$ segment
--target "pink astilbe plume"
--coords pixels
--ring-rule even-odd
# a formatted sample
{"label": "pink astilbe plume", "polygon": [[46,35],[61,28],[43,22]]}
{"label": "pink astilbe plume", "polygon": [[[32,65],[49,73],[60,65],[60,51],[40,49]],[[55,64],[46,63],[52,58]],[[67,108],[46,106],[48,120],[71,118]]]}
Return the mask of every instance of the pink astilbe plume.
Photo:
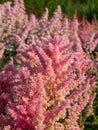
{"label": "pink astilbe plume", "polygon": [[14,6],[11,6],[11,2],[7,2],[1,5],[0,3],[0,41],[5,42],[5,40],[10,34],[15,33],[19,34],[21,32],[21,28],[28,22],[28,17],[25,11],[24,3],[23,0],[15,0],[14,2]]}
{"label": "pink astilbe plume", "polygon": [[1,61],[3,57],[4,51],[5,50],[4,45],[0,43],[0,63],[1,65]]}
{"label": "pink astilbe plume", "polygon": [[[5,116],[8,116],[8,125],[13,129],[26,129],[30,130],[37,129],[35,130],[43,129],[41,130],[53,128],[53,129],[57,128],[57,121],[59,126],[59,120],[64,117],[64,122],[61,126],[67,130],[67,129],[71,130],[74,126],[78,126],[79,124],[78,122],[81,112],[88,103],[90,101],[89,97],[92,93],[94,85],[92,77],[89,76],[85,73],[94,65],[90,58],[83,50],[81,46],[75,43],[72,44],[72,46],[65,48],[66,42],[64,40],[64,36],[59,36],[61,37],[56,37],[51,39],[47,41],[44,40],[36,44],[25,45],[20,47],[17,51],[16,60],[20,64],[16,70],[13,65],[6,66],[4,70],[1,74],[1,76],[5,77],[5,83],[8,82],[4,89],[1,84],[2,91],[8,99],[4,107],[6,114]],[[69,114],[73,111],[73,115]],[[60,49],[64,47],[65,49]],[[12,95],[10,99],[10,94]],[[78,110],[76,114],[76,109]],[[9,77],[10,74],[11,80]],[[75,106],[76,108],[74,112]],[[87,95],[87,97],[84,96]],[[3,93],[2,96],[3,98]]]}
{"label": "pink astilbe plume", "polygon": [[[48,10],[46,7],[46,11],[39,21],[33,14],[30,17],[26,14],[23,0],[15,0],[12,8],[9,3],[4,4],[0,6],[1,14],[1,20],[4,15],[4,20],[6,20],[5,15],[5,5],[9,10],[9,17],[14,19],[14,21],[11,19],[13,21],[13,25],[11,25],[10,31],[6,32],[7,36],[5,34],[0,37],[4,40],[1,45],[1,58],[3,58],[4,52],[2,46],[8,44],[17,44],[16,53],[11,61],[1,69],[0,76],[0,129],[5,130],[5,129],[10,130],[83,130],[84,126],[83,122],[81,121],[82,115],[82,111],[85,110],[86,112],[86,118],[93,113],[92,107],[96,94],[96,87],[97,75],[94,69],[97,70],[97,60],[92,58],[94,49],[96,51],[97,43],[98,38],[95,38],[96,32],[92,33],[92,37],[90,37],[87,31],[87,41],[82,38],[83,34],[82,30],[79,23],[77,19],[73,19],[71,22],[67,17],[62,17],[62,11],[59,5],[52,18],[48,20]],[[86,45],[88,48],[89,53],[85,49]],[[89,39],[90,43],[90,47],[87,42]],[[11,14],[14,17],[10,17]],[[18,18],[22,15],[20,19]],[[6,50],[6,46],[4,49]]]}

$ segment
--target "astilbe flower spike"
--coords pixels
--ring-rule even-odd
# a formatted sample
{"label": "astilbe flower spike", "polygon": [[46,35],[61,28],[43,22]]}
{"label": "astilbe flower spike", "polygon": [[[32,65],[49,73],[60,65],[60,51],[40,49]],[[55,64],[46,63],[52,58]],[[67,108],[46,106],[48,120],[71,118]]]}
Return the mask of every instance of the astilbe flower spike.
{"label": "astilbe flower spike", "polygon": [[[83,31],[80,27],[78,20],[74,18],[71,22],[67,17],[62,18],[62,11],[59,5],[54,13],[54,16],[50,19],[48,19],[48,11],[47,7],[45,13],[39,21],[33,14],[29,17],[25,12],[24,3],[22,0],[15,0],[12,8],[9,2],[0,6],[1,13],[0,20],[7,20],[9,16],[11,21],[12,19],[13,23],[10,26],[5,35],[5,34],[2,28],[2,35],[0,36],[2,45],[17,43],[16,55],[13,56],[13,61],[11,61],[5,66],[1,69],[0,76],[0,129],[17,130],[82,130],[84,127],[80,121],[82,117],[82,112],[85,108],[87,118],[89,113],[92,114],[92,107],[94,100],[97,94],[92,92],[96,89],[96,74],[93,70],[93,67],[97,69],[96,64],[96,60],[93,60],[92,57],[91,52],[96,49],[97,43],[97,37],[94,42],[95,35],[95,31],[92,35],[92,39],[88,36],[88,40],[91,42],[90,46],[87,45],[89,53],[85,51],[85,44],[89,44],[83,39],[82,40]],[[7,8],[9,13],[7,19],[5,16]],[[4,50],[2,51],[1,58],[4,56]],[[13,63],[17,61],[17,66]],[[22,15],[21,19],[17,19],[21,16]],[[2,26],[4,24],[1,22]],[[3,8],[6,6],[6,9]],[[87,35],[89,35],[87,31]]]}

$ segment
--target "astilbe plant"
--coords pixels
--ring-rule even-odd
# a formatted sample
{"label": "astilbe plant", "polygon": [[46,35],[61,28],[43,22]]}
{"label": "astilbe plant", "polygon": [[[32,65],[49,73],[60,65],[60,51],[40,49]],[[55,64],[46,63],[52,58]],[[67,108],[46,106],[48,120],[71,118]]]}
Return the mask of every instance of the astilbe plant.
{"label": "astilbe plant", "polygon": [[0,3],[0,42],[4,42],[3,43],[7,42],[7,39],[6,39],[10,34],[15,33],[19,34],[21,29],[24,25],[25,24],[28,22],[28,17],[25,11],[24,3],[23,0],[17,1],[19,0],[15,0],[14,3],[14,4],[13,6],[11,2],[7,2],[1,5]]}
{"label": "astilbe plant", "polygon": [[[6,41],[10,44],[14,43],[18,44],[18,48],[16,50],[16,54],[5,67],[1,69],[0,76],[0,129],[9,130],[80,130],[84,129],[84,126],[82,118],[83,117],[82,112],[85,111],[85,118],[93,114],[93,107],[92,109],[93,102],[96,96],[95,89],[96,91],[96,72],[94,76],[94,72],[93,68],[97,68],[96,62],[92,58],[90,54],[85,51],[83,42],[80,37],[81,32],[77,18],[72,21],[65,17],[63,19],[60,6],[59,5],[56,11],[51,19],[48,19],[48,8],[42,18],[39,20],[32,14],[26,23],[22,26],[21,19],[17,18],[19,14],[13,15],[17,21],[19,19],[19,33],[11,31],[9,34],[9,30],[5,39],[5,44],[1,44],[6,47]],[[19,8],[23,9],[23,1],[14,1],[16,2],[15,6],[11,7],[13,11],[17,7],[20,2],[21,7]],[[5,49],[1,46],[1,57],[2,58]],[[23,19],[27,17],[26,13],[22,12]],[[6,10],[2,4],[0,8],[3,8],[3,12],[6,12]],[[17,66],[14,65],[14,61],[17,62]],[[15,27],[15,24],[10,26]]]}

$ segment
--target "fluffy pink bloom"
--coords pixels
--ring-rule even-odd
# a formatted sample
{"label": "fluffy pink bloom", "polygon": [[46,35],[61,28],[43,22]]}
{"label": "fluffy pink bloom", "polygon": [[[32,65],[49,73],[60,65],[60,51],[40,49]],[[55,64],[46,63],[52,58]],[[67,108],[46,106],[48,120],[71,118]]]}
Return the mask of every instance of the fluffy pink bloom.
{"label": "fluffy pink bloom", "polygon": [[[96,85],[97,75],[93,68],[97,69],[97,58],[93,59],[93,51],[96,50],[97,43],[96,32],[91,30],[90,33],[93,32],[94,36],[87,31],[82,29],[85,27],[81,28],[80,24],[76,18],[71,21],[67,18],[62,16],[62,11],[59,5],[52,18],[48,20],[48,8],[45,13],[41,19],[37,19],[33,14],[29,16],[26,14],[23,0],[14,0],[14,6],[11,6],[11,3],[6,3],[0,6],[0,25],[3,25],[0,29],[0,37],[2,44],[0,50],[1,54],[0,58],[2,58],[4,54],[4,46],[7,44],[11,44],[13,47],[15,42],[18,45],[15,54],[10,62],[1,69],[0,76],[0,129],[25,130],[64,130],[80,130],[81,128],[79,121],[81,117],[82,110],[87,110],[86,116],[88,116],[91,111],[92,107],[96,94],[92,91],[96,89]],[[14,61],[18,63],[18,65],[14,65]],[[86,40],[84,34],[88,35]],[[89,104],[89,109],[85,108]],[[64,121],[61,123],[62,119]]]}

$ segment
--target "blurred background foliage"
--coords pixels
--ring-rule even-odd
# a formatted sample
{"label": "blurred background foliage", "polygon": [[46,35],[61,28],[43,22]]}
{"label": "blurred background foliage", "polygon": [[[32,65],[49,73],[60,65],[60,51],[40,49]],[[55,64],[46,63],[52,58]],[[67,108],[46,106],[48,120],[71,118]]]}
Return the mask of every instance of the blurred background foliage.
{"label": "blurred background foliage", "polygon": [[[26,9],[28,13],[34,12],[32,13],[36,14],[36,16],[40,17],[44,12],[46,6],[49,10],[49,17],[51,17],[53,13],[57,6],[57,5],[61,5],[62,9],[62,13],[63,15],[67,15],[70,18],[72,18],[76,10],[79,18],[80,18],[84,16],[86,18],[90,21],[95,17],[98,19],[98,0],[24,0],[25,2]],[[0,3],[3,3],[8,1],[8,0],[0,0]],[[14,0],[10,0],[9,1],[13,1]]]}
{"label": "blurred background foliage", "polygon": [[[96,18],[98,21],[98,0],[24,0],[25,2],[25,4],[26,10],[28,14],[33,13],[38,17],[41,17],[44,12],[46,7],[49,9],[49,17],[52,17],[53,13],[57,7],[57,5],[61,5],[62,11],[62,15],[65,16],[65,15],[69,17],[71,19],[72,19],[76,11],[78,16],[78,17],[81,21],[82,17],[85,17],[88,21],[92,21],[93,18]],[[91,116],[86,119],[84,125],[85,123],[85,129],[83,130],[98,130],[98,93],[97,91],[97,96],[94,102],[93,108],[94,110],[94,115]],[[13,0],[0,0],[0,3],[3,4],[4,2],[11,1],[13,2]],[[6,64],[8,60],[7,57],[4,62],[4,64]],[[8,54],[10,54],[10,56],[15,55],[12,53],[16,53],[14,52]]]}

